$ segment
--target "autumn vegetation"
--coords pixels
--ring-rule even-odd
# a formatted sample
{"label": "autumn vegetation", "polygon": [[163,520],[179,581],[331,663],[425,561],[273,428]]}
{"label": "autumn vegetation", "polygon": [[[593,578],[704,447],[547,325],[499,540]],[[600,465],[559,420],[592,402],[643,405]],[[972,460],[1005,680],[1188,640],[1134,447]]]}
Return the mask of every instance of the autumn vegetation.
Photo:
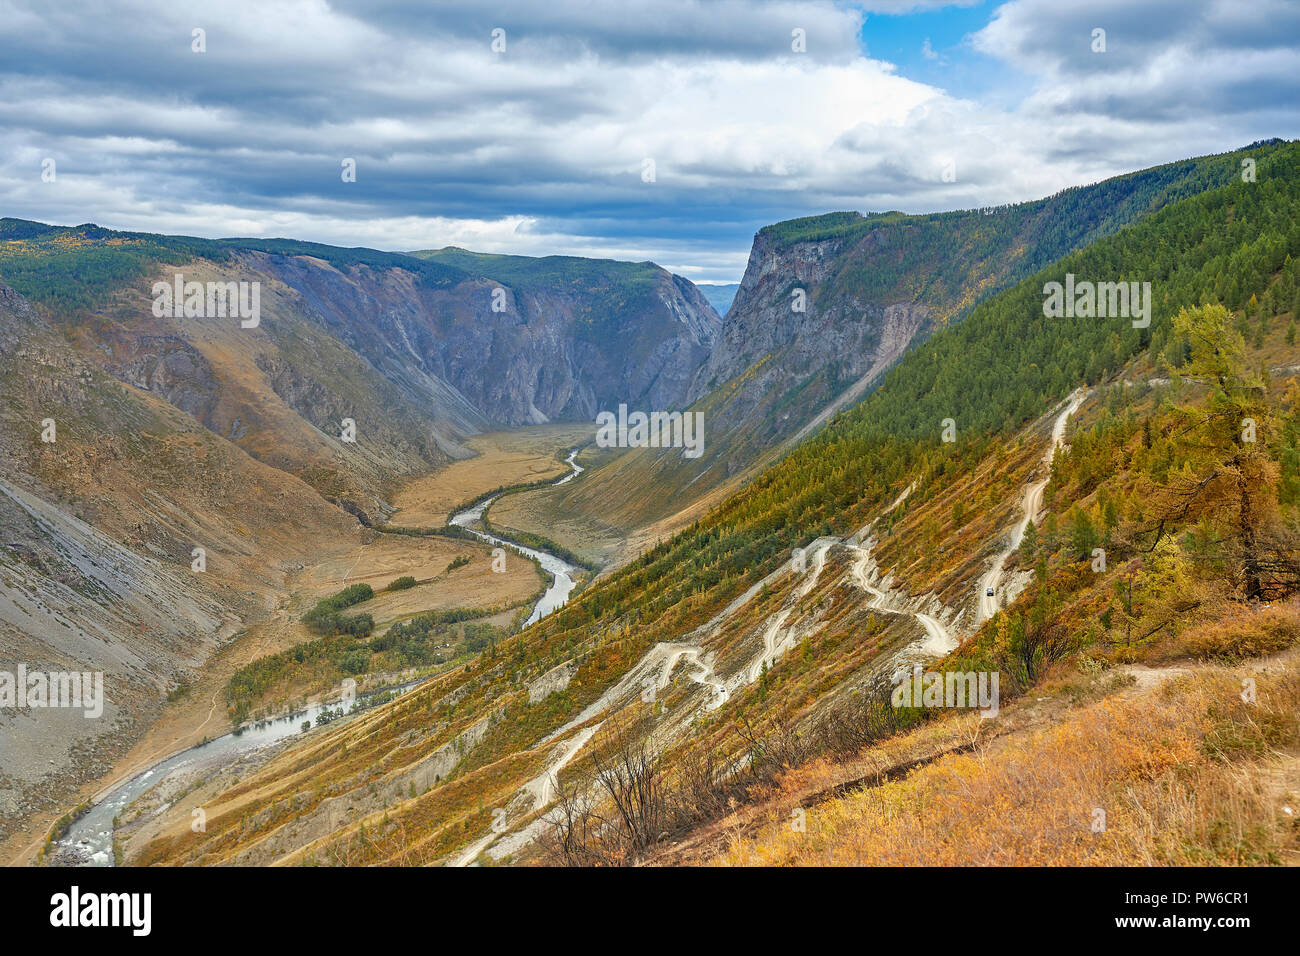
{"label": "autumn vegetation", "polygon": [[[712,710],[699,706],[703,689],[680,667],[659,696],[600,714],[601,727],[564,771],[547,836],[516,859],[587,865],[716,861],[726,863],[1274,864],[1294,862],[1300,680],[1300,394],[1292,372],[1300,275],[1300,145],[1262,149],[1255,183],[1206,165],[1220,185],[1175,201],[1043,267],[913,348],[873,393],[697,522],[581,592],[534,628],[486,642],[476,660],[374,714],[321,736],[313,752],[286,756],[211,814],[206,837],[183,834],[149,847],[149,858],[177,862],[226,860],[340,796],[374,788],[375,798],[295,860],[434,863],[490,833],[493,807],[509,808],[512,827],[536,822],[540,810],[519,797],[583,714],[658,643],[681,641],[753,586],[758,591],[710,634],[715,667],[735,674],[776,613],[798,629],[794,647]],[[865,528],[875,537],[876,558],[902,591],[960,609],[961,645],[938,668],[1001,674],[1002,714],[886,708],[879,692],[892,656],[918,638],[912,617],[870,609],[849,579],[850,549],[832,547],[816,585],[800,596],[791,574],[756,587],[818,536],[855,539]],[[1051,466],[1044,513],[1009,563],[1010,600],[990,621],[973,621],[974,585],[1017,516],[1020,488],[1037,472],[1055,409],[1077,387],[1089,392]],[[1041,287],[1065,274],[1153,283],[1153,321],[1044,319]],[[573,669],[567,686],[534,700],[529,685],[562,663]],[[425,782],[420,767],[452,748],[455,768]],[[941,422],[955,419],[957,442],[941,441]],[[826,229],[858,228],[841,216]]]}

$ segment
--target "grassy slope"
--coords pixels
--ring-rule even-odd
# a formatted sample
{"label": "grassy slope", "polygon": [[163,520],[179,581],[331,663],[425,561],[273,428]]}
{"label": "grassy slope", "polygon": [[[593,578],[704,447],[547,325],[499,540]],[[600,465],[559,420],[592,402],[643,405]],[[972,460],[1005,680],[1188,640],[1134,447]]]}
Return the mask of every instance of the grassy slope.
{"label": "grassy slope", "polygon": [[[979,726],[979,717],[949,720],[864,752],[850,766],[819,761],[784,775],[777,794],[662,853],[659,863],[716,862],[731,865],[1073,865],[1300,865],[1300,829],[1294,824],[1300,744],[1294,701],[1300,693],[1300,659],[1291,654],[1230,667],[1193,664],[1161,670],[1119,668],[1091,678],[1081,674],[1041,689],[1045,701],[1016,706],[999,718],[999,730]],[[916,755],[943,755],[902,778],[877,784],[871,770],[904,765]],[[1245,677],[1258,682],[1258,704],[1243,704],[1240,691]],[[807,806],[802,832],[791,827],[790,805]],[[855,781],[849,795],[825,797],[847,779]],[[973,753],[954,752],[982,733],[983,740]],[[1290,607],[1290,628],[1300,627],[1300,612]]]}

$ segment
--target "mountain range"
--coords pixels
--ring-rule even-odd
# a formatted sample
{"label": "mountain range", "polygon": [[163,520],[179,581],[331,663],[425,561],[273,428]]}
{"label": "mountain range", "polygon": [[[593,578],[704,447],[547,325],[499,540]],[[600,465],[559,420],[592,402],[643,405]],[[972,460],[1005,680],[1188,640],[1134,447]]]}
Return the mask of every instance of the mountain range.
{"label": "mountain range", "polygon": [[[103,669],[112,705],[101,727],[5,715],[0,818],[43,821],[79,801],[210,672],[229,676],[210,701],[290,711],[303,689],[369,674],[422,680],[412,690],[234,766],[220,766],[154,793],[120,824],[123,857],[137,863],[858,862],[856,845],[912,863],[926,856],[904,839],[883,842],[869,827],[903,827],[882,805],[953,792],[954,775],[992,792],[1011,779],[1086,819],[1094,800],[1114,807],[1112,837],[1090,843],[1065,828],[1041,842],[1065,861],[1247,862],[1294,857],[1297,837],[1273,820],[1290,790],[1231,791],[1255,828],[1232,844],[1177,818],[1176,805],[1293,766],[1300,735],[1286,708],[1300,677],[1289,651],[1300,639],[1300,492],[1295,330],[1300,273],[1300,147],[1275,139],[1229,153],[1185,160],[1010,206],[925,215],[834,213],[762,228],[725,318],[697,286],[650,263],[487,255],[452,247],[402,254],[283,240],[209,240],[0,220],[0,451],[0,663]],[[482,459],[486,434],[558,435],[616,405],[701,413],[707,440],[699,460],[671,448],[606,449],[563,438],[517,475],[496,459],[461,505],[504,491],[478,527],[592,565],[565,606],[523,628],[533,584],[485,595],[491,549],[463,529],[408,524],[411,492]],[[888,705],[889,689],[914,668],[1002,675],[1002,719]],[[1152,315],[1049,319],[1043,289],[1067,276],[1152,284]],[[150,297],[179,273],[185,281],[259,283],[260,319],[158,316]],[[1227,692],[1259,656],[1275,655],[1257,722]],[[968,861],[1032,862],[1028,849],[970,850],[971,840],[940,852]],[[1143,740],[1139,757],[1088,743],[1087,722]],[[1177,668],[1205,679],[1175,705],[1154,684]],[[783,836],[791,805],[808,811],[819,848]],[[953,829],[974,828],[975,806],[952,798]],[[558,485],[558,461],[577,446],[581,474]],[[1141,806],[1155,807],[1169,840],[1139,826]],[[1044,776],[1025,783],[1025,748],[1043,755]],[[348,593],[356,572],[384,587]],[[187,826],[194,806],[206,809],[206,830]]]}

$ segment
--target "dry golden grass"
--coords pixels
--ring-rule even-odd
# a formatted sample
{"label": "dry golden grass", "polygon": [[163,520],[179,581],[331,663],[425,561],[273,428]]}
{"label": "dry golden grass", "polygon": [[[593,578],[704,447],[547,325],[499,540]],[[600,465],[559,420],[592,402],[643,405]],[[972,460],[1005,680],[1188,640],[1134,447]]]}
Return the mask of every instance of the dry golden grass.
{"label": "dry golden grass", "polygon": [[594,434],[594,424],[573,424],[538,426],[477,436],[465,443],[479,453],[476,457],[455,462],[433,474],[411,480],[392,497],[397,510],[388,520],[391,525],[403,527],[438,527],[446,522],[449,510],[497,487],[561,477],[568,470],[557,453],[591,441]]}
{"label": "dry golden grass", "polygon": [[1216,619],[1190,628],[1174,642],[1174,651],[1181,656],[1234,660],[1238,660],[1275,653],[1300,644],[1300,604],[1288,603],[1259,608],[1238,604],[1224,605]]}
{"label": "dry golden grass", "polygon": [[624,532],[602,520],[602,515],[592,510],[569,510],[564,503],[561,488],[544,487],[509,495],[493,503],[489,512],[489,519],[497,529],[513,529],[543,536],[589,561],[599,564],[606,562],[624,540]]}
{"label": "dry golden grass", "polygon": [[[757,835],[739,838],[713,862],[728,865],[1240,865],[1297,862],[1300,846],[1297,818],[1300,675],[1300,662],[1293,658],[1255,674],[1259,692],[1255,705],[1241,701],[1242,675],[1220,668],[1201,668],[1137,695],[1108,698],[1083,707],[1057,726],[1002,736],[972,753],[946,756],[902,779],[825,802],[807,811],[805,832],[794,829],[789,802],[771,801],[768,821]],[[1105,811],[1105,829],[1094,833],[1098,809]]]}
{"label": "dry golden grass", "polygon": [[[294,609],[305,612],[312,604],[350,584],[367,583],[376,591],[376,597],[358,609],[371,613],[380,624],[424,610],[501,607],[528,599],[549,581],[532,562],[516,555],[507,555],[504,574],[491,571],[492,549],[481,542],[434,537],[376,534],[363,544],[320,557],[319,563],[303,572],[298,582],[299,600]],[[422,583],[406,591],[388,592],[384,589],[398,577],[410,574]],[[469,564],[447,571],[449,564],[458,557],[469,557]]]}

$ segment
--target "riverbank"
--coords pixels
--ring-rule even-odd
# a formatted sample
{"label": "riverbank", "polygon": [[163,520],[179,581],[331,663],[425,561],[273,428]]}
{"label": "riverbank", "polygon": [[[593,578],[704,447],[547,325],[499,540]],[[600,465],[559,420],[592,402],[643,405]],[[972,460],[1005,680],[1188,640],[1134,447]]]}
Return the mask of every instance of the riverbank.
{"label": "riverbank", "polygon": [[[476,529],[466,529],[467,540],[395,536],[357,527],[358,538],[322,553],[320,562],[293,572],[263,619],[241,629],[199,674],[187,694],[164,706],[162,714],[112,772],[79,788],[75,805],[100,806],[122,787],[195,749],[202,741],[221,737],[229,727],[224,697],[227,683],[236,671],[257,659],[297,646],[311,639],[299,621],[304,608],[348,583],[373,580],[378,592],[393,578],[414,568],[432,576],[426,585],[396,593],[390,597],[420,604],[390,608],[399,617],[424,610],[499,604],[507,598],[520,599],[536,594],[539,578],[534,562],[551,578],[530,614],[529,623],[566,602],[580,571],[560,558]],[[545,474],[550,480],[569,481],[583,469],[572,458],[562,465],[557,452],[575,447],[567,441],[589,434],[587,426],[559,426],[483,437],[490,451],[472,472],[489,487],[499,486],[502,477]],[[70,807],[28,823],[28,828],[0,849],[11,866],[34,862],[54,821]],[[530,559],[511,562],[506,574],[488,573],[485,547],[506,546]],[[443,471],[458,470],[459,477],[442,494],[446,501],[466,499],[459,491],[470,479],[465,462],[457,462]],[[478,555],[471,565],[449,568],[466,548]],[[426,493],[438,480],[438,474],[417,480]],[[75,823],[64,843],[77,833],[74,843],[86,836]],[[516,471],[502,470],[505,455]],[[90,828],[99,817],[82,818]],[[95,850],[111,854],[111,844]]]}
{"label": "riverbank", "polygon": [[[338,695],[322,698],[295,712],[247,725],[174,754],[126,778],[104,792],[70,824],[62,836],[51,844],[45,863],[56,866],[116,866],[115,837],[121,815],[128,812],[137,799],[156,788],[171,784],[174,792],[164,795],[157,803],[164,809],[175,796],[206,778],[275,745],[337,719],[347,719],[359,712],[408,692],[423,681],[411,681],[355,695],[351,707]],[[178,774],[183,777],[178,786],[172,778]]]}

